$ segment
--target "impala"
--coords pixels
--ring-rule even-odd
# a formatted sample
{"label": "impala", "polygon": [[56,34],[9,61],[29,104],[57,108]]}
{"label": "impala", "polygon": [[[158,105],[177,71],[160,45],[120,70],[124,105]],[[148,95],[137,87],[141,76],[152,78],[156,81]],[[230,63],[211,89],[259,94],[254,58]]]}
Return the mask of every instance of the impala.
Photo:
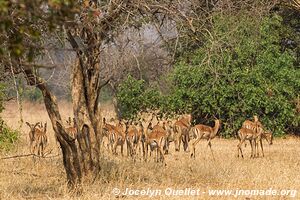
{"label": "impala", "polygon": [[149,146],[151,151],[155,150],[156,148],[156,161],[159,162],[159,161],[164,162],[164,156],[163,149],[167,144],[167,136],[166,131],[163,131],[155,130],[153,131],[152,131],[148,134],[146,134],[146,145],[145,160],[147,160],[148,152],[148,146]]}
{"label": "impala", "polygon": [[193,139],[195,140],[191,143],[192,149],[191,157],[194,157],[195,159],[195,148],[201,139],[205,139],[208,141],[208,145],[210,148],[210,149],[212,153],[211,144],[211,140],[215,138],[220,127],[220,120],[217,119],[216,118],[214,127],[212,127],[205,125],[200,124],[193,126],[189,132],[189,135],[191,139]]}
{"label": "impala", "polygon": [[[273,144],[272,143],[273,136],[269,134],[271,132],[266,132],[262,130],[262,131],[259,132],[259,135],[253,139],[255,141],[250,141],[249,139],[250,145],[253,142],[255,152],[254,153],[258,158],[259,154],[259,144],[260,144],[262,152],[263,157],[264,155],[262,140],[264,137],[268,142],[269,144]],[[263,129],[263,127],[262,123],[261,123],[256,115],[254,115],[254,121],[247,120],[243,122],[242,127],[247,129],[251,129],[251,130],[256,132],[258,134],[257,130],[259,129]],[[266,137],[265,135],[266,133]],[[245,144],[246,146],[246,143]]]}
{"label": "impala", "polygon": [[136,155],[137,151],[137,149],[139,146],[141,136],[140,134],[141,132],[131,123],[127,122],[126,125],[126,137],[127,151],[127,155],[132,157]]}
{"label": "impala", "polygon": [[112,151],[114,154],[118,154],[117,153],[116,151],[118,146],[122,147],[121,148],[121,154],[123,157],[123,149],[125,141],[126,135],[125,136],[126,127],[122,121],[120,119],[119,122],[115,127],[109,136],[110,136],[110,138],[109,140],[112,144]]}
{"label": "impala", "polygon": [[[260,136],[259,141],[261,148],[262,152],[262,156],[264,157],[264,153],[262,141],[264,138],[268,143],[270,145],[274,144],[273,143],[273,136],[272,132],[268,131],[262,131],[261,138]],[[257,154],[257,156],[259,156],[258,152]],[[258,149],[256,150],[258,151]]]}
{"label": "impala", "polygon": [[112,152],[112,153],[116,154],[116,149],[119,144],[121,147],[121,153],[123,156],[123,147],[125,140],[125,130],[123,135],[123,126],[121,121],[119,121],[119,122],[116,126],[106,123],[106,119],[104,117],[103,120],[103,132],[102,132],[104,137],[107,137],[108,141],[107,147],[109,150],[109,146]]}
{"label": "impala", "polygon": [[[47,144],[47,137],[46,133],[47,129],[47,121],[44,125],[40,125],[40,122],[39,122],[35,124],[31,124],[28,122],[25,123],[30,127],[29,137],[30,139],[30,151],[31,153],[35,153],[35,150],[37,147],[38,151],[38,155],[40,156],[44,156],[44,150]],[[43,128],[44,129],[40,129],[36,127],[38,126],[42,126]]]}
{"label": "impala", "polygon": [[173,127],[174,135],[173,139],[175,144],[175,149],[176,151],[180,151],[181,140],[183,142],[184,151],[187,151],[188,147],[189,137],[189,132],[191,125],[191,115],[187,115],[183,117],[175,122]]}
{"label": "impala", "polygon": [[237,144],[238,150],[238,158],[240,152],[243,159],[242,147],[241,149],[241,147],[243,143],[247,140],[251,141],[250,142],[251,148],[251,154],[250,158],[254,158],[255,156],[255,154],[256,144],[255,144],[257,139],[260,140],[263,130],[262,128],[258,127],[255,130],[242,127],[238,132],[237,136],[238,136],[239,141],[240,141],[238,145]]}

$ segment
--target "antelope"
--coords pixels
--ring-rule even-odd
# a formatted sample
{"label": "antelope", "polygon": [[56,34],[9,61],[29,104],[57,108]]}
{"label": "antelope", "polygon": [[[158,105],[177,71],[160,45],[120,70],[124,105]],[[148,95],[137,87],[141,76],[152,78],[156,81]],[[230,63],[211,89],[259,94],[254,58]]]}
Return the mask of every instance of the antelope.
{"label": "antelope", "polygon": [[138,148],[141,136],[140,133],[137,128],[128,122],[126,124],[126,136],[127,152],[127,156],[131,155],[129,156],[133,157],[137,152],[137,148]]}
{"label": "antelope", "polygon": [[[262,140],[264,137],[270,145],[272,144],[272,140],[273,138],[271,133],[271,137],[269,133],[271,132],[266,132],[262,130],[262,131],[259,132],[259,135],[256,136],[253,140],[254,140],[255,154],[258,158],[259,154],[259,150],[258,152],[259,147],[258,142],[259,142],[261,147],[263,158],[264,156],[264,154]],[[243,128],[250,129],[256,132],[256,134],[258,129],[263,129],[263,127],[262,123],[261,123],[256,115],[254,115],[254,122],[253,122],[249,120],[244,121],[242,125]],[[249,141],[250,143],[250,145],[252,145],[251,142],[253,141]],[[264,135],[267,134],[266,136]],[[245,144],[246,146],[246,143]]]}
{"label": "antelope", "polygon": [[261,127],[257,127],[253,130],[254,129],[250,129],[243,127],[238,131],[238,138],[240,142],[239,143],[237,146],[238,148],[238,158],[240,152],[243,159],[242,147],[241,149],[241,147],[243,143],[247,140],[251,141],[250,142],[251,148],[251,154],[250,158],[255,158],[256,140],[259,139],[259,141],[263,131]]}
{"label": "antelope", "polygon": [[167,121],[163,123],[163,127],[164,131],[166,131],[167,139],[166,143],[167,142],[164,151],[165,149],[165,154],[168,154],[169,152],[169,146],[170,142],[172,142],[174,137],[173,126],[172,121],[168,120]]}
{"label": "antelope", "polygon": [[257,116],[255,114],[254,117],[254,122],[249,120],[245,120],[242,125],[243,128],[252,129],[250,130],[255,130],[257,126],[263,127],[260,121],[259,121]]}
{"label": "antelope", "polygon": [[106,118],[103,118],[103,126],[102,130],[103,130],[102,132],[103,136],[107,138],[108,141],[107,146],[108,150],[109,148],[110,147],[111,147],[111,151],[113,151],[113,137],[112,135],[116,129],[117,128],[113,125],[106,123]]}
{"label": "antelope", "polygon": [[145,160],[147,160],[148,152],[148,146],[150,146],[151,151],[155,149],[156,149],[157,152],[156,157],[156,161],[159,162],[159,161],[164,162],[164,156],[163,149],[167,144],[167,136],[165,131],[153,130],[151,133],[147,134],[146,139],[146,145]]}
{"label": "antelope", "polygon": [[195,148],[197,144],[201,139],[205,139],[208,141],[208,145],[210,148],[210,149],[212,153],[211,144],[211,140],[215,138],[220,127],[220,120],[217,119],[216,118],[214,127],[212,127],[205,125],[200,124],[196,125],[190,129],[189,133],[189,137],[193,139],[195,139],[195,141],[191,143],[192,147],[192,151],[191,156],[195,158]]}
{"label": "antelope", "polygon": [[147,140],[149,132],[149,130],[152,130],[153,128],[151,120],[150,121],[148,124],[145,119],[141,119],[143,120],[139,120],[138,129],[141,134],[141,142],[143,154],[144,159],[146,159],[146,154]]}
{"label": "antelope", "polygon": [[[273,143],[273,136],[272,132],[268,131],[262,131],[261,136],[259,139],[259,141],[261,148],[262,152],[262,156],[264,157],[264,153],[262,141],[264,138],[268,143],[270,145],[274,144]],[[258,145],[257,147],[257,152],[258,150]],[[259,156],[258,152],[257,155],[258,156]]]}
{"label": "antelope", "polygon": [[119,122],[112,131],[109,136],[110,136],[110,138],[109,140],[112,144],[112,152],[115,154],[117,154],[116,150],[117,148],[117,146],[121,146],[121,154],[123,157],[123,148],[125,141],[126,135],[125,137],[126,126],[124,126],[123,122],[120,120]]}
{"label": "antelope", "polygon": [[273,143],[273,136],[272,132],[268,131],[264,131],[262,135],[262,138],[265,139],[266,139],[266,140],[269,144],[270,145],[274,144]]}
{"label": "antelope", "polygon": [[[40,125],[40,122],[39,122],[35,124],[31,124],[28,122],[25,123],[30,127],[29,137],[30,139],[30,152],[33,153],[34,153],[36,148],[38,149],[38,155],[43,157],[44,155],[44,150],[47,144],[47,137],[46,133],[47,129],[47,121],[44,125]],[[36,127],[39,126],[43,127],[43,129],[40,129]]]}
{"label": "antelope", "polygon": [[67,121],[66,119],[66,122],[69,127],[66,128],[67,133],[74,139],[76,139],[77,135],[77,130],[76,125],[75,118],[73,118],[73,126],[72,124],[72,120],[70,116]]}
{"label": "antelope", "polygon": [[160,124],[160,122],[156,123],[158,124],[149,129],[153,130],[151,131],[156,131],[163,132],[165,134],[166,138],[166,145],[164,145],[163,151],[164,149],[164,154],[168,154],[169,147],[169,143],[175,139],[172,138],[174,138],[172,122],[170,121],[164,121],[162,124],[162,126],[158,125]]}
{"label": "antelope", "polygon": [[[149,146],[151,151],[152,151],[156,149],[156,161],[159,162],[159,161],[164,162],[164,154],[167,154],[168,152],[168,138],[170,137],[172,130],[171,122],[169,121],[165,122],[163,122],[163,127],[157,126],[156,124],[153,128],[150,122],[149,125],[148,125],[145,136],[146,136],[146,147],[145,145],[146,151],[145,156],[145,160],[147,160],[148,152],[148,148]],[[148,131],[151,131],[149,134]]]}
{"label": "antelope", "polygon": [[142,153],[144,157],[145,153],[144,145],[145,139],[144,128],[141,121],[139,120],[137,124],[137,128],[136,126],[138,133],[139,140],[138,145],[140,155]]}
{"label": "antelope", "polygon": [[174,134],[174,138],[173,138],[175,145],[175,151],[180,151],[181,140],[183,142],[184,151],[187,151],[188,147],[189,137],[189,133],[188,135],[191,125],[191,115],[188,115],[180,119],[175,122],[173,128]]}

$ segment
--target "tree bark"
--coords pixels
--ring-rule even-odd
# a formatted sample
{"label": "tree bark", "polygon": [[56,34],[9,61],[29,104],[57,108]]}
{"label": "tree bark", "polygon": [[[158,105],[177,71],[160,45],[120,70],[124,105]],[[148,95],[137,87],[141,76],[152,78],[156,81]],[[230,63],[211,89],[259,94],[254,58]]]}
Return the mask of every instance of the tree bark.
{"label": "tree bark", "polygon": [[[102,118],[100,110],[100,104],[99,100],[101,88],[107,84],[109,80],[105,80],[103,84],[100,79],[100,50],[101,38],[92,32],[92,29],[81,29],[80,40],[85,42],[78,42],[78,36],[70,31],[68,31],[68,39],[71,45],[77,54],[77,61],[73,68],[72,85],[73,109],[78,128],[81,131],[77,138],[81,152],[81,162],[85,172],[87,173],[93,171],[97,174],[100,169],[100,163],[99,159],[100,155],[100,145],[102,138]],[[88,45],[89,47],[88,51],[80,45],[83,43]]]}
{"label": "tree bark", "polygon": [[45,82],[34,74],[32,69],[24,69],[24,73],[27,79],[29,85],[36,86],[42,93],[44,100],[45,106],[52,124],[55,135],[59,143],[62,150],[63,158],[63,162],[67,177],[68,184],[72,189],[79,183],[81,183],[82,176],[80,163],[78,158],[78,154],[77,147],[75,143],[75,140],[70,137],[67,133],[63,125],[60,113],[58,107],[56,99],[51,93]]}

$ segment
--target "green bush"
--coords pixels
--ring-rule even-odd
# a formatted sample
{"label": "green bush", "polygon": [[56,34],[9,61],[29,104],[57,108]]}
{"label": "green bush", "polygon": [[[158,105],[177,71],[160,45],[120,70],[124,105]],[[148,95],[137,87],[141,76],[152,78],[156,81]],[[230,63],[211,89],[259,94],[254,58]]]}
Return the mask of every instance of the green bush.
{"label": "green bush", "polygon": [[251,20],[251,16],[228,17],[224,18],[217,15],[214,19],[214,28],[205,45],[191,55],[188,55],[188,60],[184,55],[176,65],[171,77],[173,87],[168,97],[168,102],[164,104],[166,110],[177,112],[192,112],[195,118],[196,123],[201,122],[205,119],[212,121],[214,116],[220,119],[223,123],[221,134],[227,137],[234,135],[245,119],[252,118],[253,115],[258,115],[267,128],[279,135],[291,129],[300,125],[300,117],[296,110],[295,100],[299,98],[300,90],[300,70],[293,65],[295,61],[295,55],[289,50],[282,52],[279,45],[280,37],[279,31],[281,26],[282,20],[278,15],[265,18],[259,22],[259,26]]}
{"label": "green bush", "polygon": [[155,88],[147,87],[144,80],[138,80],[129,75],[119,86],[118,88],[117,95],[118,104],[120,105],[120,109],[122,117],[127,119],[130,118],[134,118],[136,114],[140,111],[142,111],[148,109],[154,109],[158,108],[161,100],[160,101],[161,96],[159,91]]}
{"label": "green bush", "polygon": [[19,135],[18,131],[10,129],[3,121],[3,120],[0,119],[0,151],[7,151],[11,150],[14,146],[15,142],[17,142]]}
{"label": "green bush", "polygon": [[221,135],[225,137],[234,136],[244,120],[250,119],[257,114],[266,128],[272,131],[277,135],[281,135],[292,130],[296,130],[300,125],[300,117],[296,107],[300,92],[300,70],[294,65],[296,57],[293,51],[287,49],[282,52],[280,44],[280,32],[283,26],[281,17],[276,14],[259,19],[244,12],[230,16],[216,13],[213,19],[213,28],[207,36],[203,46],[192,53],[190,52],[180,57],[175,65],[174,69],[169,75],[169,91],[163,95],[157,89],[146,86],[144,80],[136,80],[130,76],[120,86],[118,92],[118,99],[122,113],[125,118],[133,117],[138,111],[150,108],[155,109],[160,108],[161,112],[168,113],[192,113],[195,123],[205,123],[212,122],[215,117],[221,119],[222,124]]}
{"label": "green bush", "polygon": [[[17,140],[19,135],[17,131],[11,130],[4,122],[0,117],[0,151],[5,150],[5,151],[10,150],[13,146],[13,145]],[[4,94],[4,86],[2,85],[0,85],[0,113],[3,111],[4,107],[3,108],[3,104],[4,98],[3,100]]]}
{"label": "green bush", "polygon": [[31,89],[26,88],[22,90],[24,91],[22,92],[21,93],[24,98],[25,99],[26,99],[33,102],[39,102],[43,100],[42,92],[38,89],[35,87]]}

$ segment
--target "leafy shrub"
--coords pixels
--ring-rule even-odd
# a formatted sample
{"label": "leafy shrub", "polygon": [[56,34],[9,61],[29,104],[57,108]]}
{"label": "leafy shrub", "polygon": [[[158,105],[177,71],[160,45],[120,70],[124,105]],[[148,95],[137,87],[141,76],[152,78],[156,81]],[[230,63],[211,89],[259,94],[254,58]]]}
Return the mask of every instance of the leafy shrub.
{"label": "leafy shrub", "polygon": [[144,80],[138,80],[129,75],[123,82],[119,85],[117,93],[117,99],[120,106],[120,108],[121,114],[123,118],[133,118],[139,111],[146,110],[147,108],[151,109],[155,109],[159,107],[160,101],[161,96],[159,91],[155,88],[147,87]]}
{"label": "leafy shrub", "polygon": [[257,114],[266,128],[272,131],[277,135],[281,135],[291,130],[296,130],[300,125],[299,105],[300,83],[300,70],[294,65],[296,57],[292,51],[288,49],[282,51],[280,44],[280,30],[282,30],[282,18],[276,14],[258,19],[242,12],[231,16],[218,13],[214,16],[212,30],[208,35],[204,45],[193,53],[189,52],[178,59],[174,69],[169,75],[169,92],[163,95],[155,88],[147,87],[143,80],[137,80],[129,76],[120,86],[118,93],[118,98],[124,117],[133,117],[138,111],[150,108],[160,108],[161,112],[172,113],[192,113],[195,123],[203,123],[212,122],[215,117],[221,119],[222,124],[221,133],[224,137],[234,136],[244,120],[250,119]]}
{"label": "leafy shrub", "polygon": [[42,93],[40,90],[35,87],[31,89],[24,89],[22,93],[22,96],[26,99],[33,102],[38,102],[42,101],[43,98]]}
{"label": "leafy shrub", "polygon": [[18,131],[14,130],[11,130],[0,118],[0,151],[7,151],[12,149],[15,143],[18,139],[19,138],[19,134]]}
{"label": "leafy shrub", "polygon": [[[18,137],[18,132],[10,129],[4,122],[0,117],[0,150],[6,150],[4,151],[10,150],[13,146],[13,144],[17,141]],[[3,100],[4,92],[4,86],[2,85],[0,85],[0,113],[3,111],[4,107],[3,108],[3,104],[4,98]]]}
{"label": "leafy shrub", "polygon": [[177,64],[171,76],[171,80],[174,85],[168,97],[168,103],[166,103],[164,109],[176,112],[192,112],[197,122],[202,122],[204,119],[212,121],[215,116],[223,121],[222,135],[227,137],[234,135],[245,119],[250,118],[254,115],[258,115],[267,128],[273,131],[277,134],[281,134],[300,124],[300,117],[296,110],[295,100],[299,98],[300,90],[300,70],[293,66],[295,59],[295,55],[289,50],[282,52],[279,43],[280,39],[279,32],[282,21],[279,16],[274,15],[260,20],[258,28],[252,21],[250,16],[239,16],[238,20],[234,17],[223,18],[219,16],[214,17],[214,28],[211,33],[210,38],[203,47],[199,49],[191,55],[188,55],[188,60],[184,55]]}

